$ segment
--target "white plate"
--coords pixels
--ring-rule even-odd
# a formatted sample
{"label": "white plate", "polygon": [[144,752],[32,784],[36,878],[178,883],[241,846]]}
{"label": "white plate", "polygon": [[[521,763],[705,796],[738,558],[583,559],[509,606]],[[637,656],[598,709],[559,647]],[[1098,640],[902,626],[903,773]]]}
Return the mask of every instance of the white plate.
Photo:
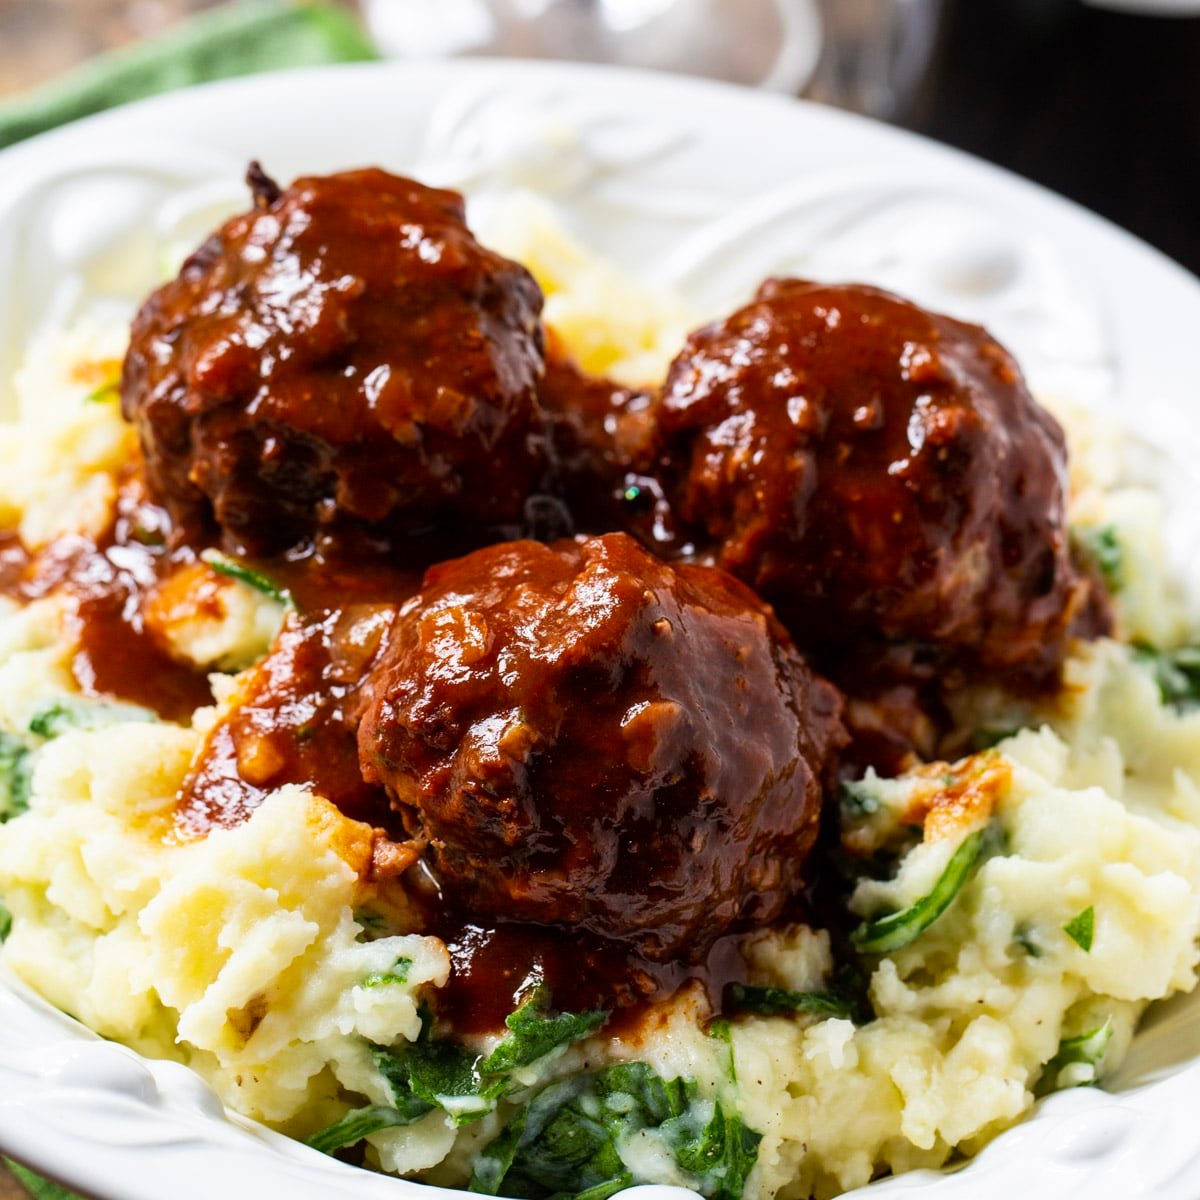
{"label": "white plate", "polygon": [[[239,176],[252,156],[281,178],[371,163],[468,190],[476,217],[515,186],[535,189],[555,201],[583,237],[635,273],[681,286],[701,310],[731,305],[770,271],[878,282],[960,317],[984,321],[1018,354],[1036,389],[1113,412],[1158,448],[1147,468],[1169,484],[1176,561],[1200,571],[1200,478],[1185,452],[1200,445],[1200,285],[1187,273],[1116,228],[1025,182],[918,138],[830,110],[693,80],[577,66],[473,61],[314,70],[209,86],[102,115],[0,154],[0,380],[9,376],[22,347],[44,322],[65,320],[99,296],[128,307],[156,277],[167,246],[198,240],[220,208],[245,199]],[[178,1064],[146,1062],[55,1013],[11,980],[0,980],[0,1148],[104,1200],[209,1200],[214,1196],[443,1200],[449,1193],[359,1172],[224,1112],[204,1083]],[[1107,1092],[1084,1088],[1055,1096],[959,1172],[911,1174],[867,1188],[870,1196],[1024,1200],[1196,1200],[1200,1182],[1200,998],[1176,1000],[1152,1013],[1126,1065]],[[624,1193],[663,1197],[689,1194],[653,1187]]]}

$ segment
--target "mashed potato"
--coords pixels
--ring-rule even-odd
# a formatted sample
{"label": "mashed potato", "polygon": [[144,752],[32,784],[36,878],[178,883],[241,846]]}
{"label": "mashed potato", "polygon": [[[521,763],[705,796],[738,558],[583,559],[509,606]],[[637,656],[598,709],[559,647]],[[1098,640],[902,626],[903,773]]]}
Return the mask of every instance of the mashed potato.
{"label": "mashed potato", "polygon": [[[0,896],[12,917],[3,961],[43,995],[106,1037],[193,1066],[233,1109],[304,1139],[346,1119],[362,1122],[369,1166],[448,1184],[485,1186],[504,1165],[504,1127],[517,1112],[528,1136],[540,1118],[572,1108],[612,1132],[607,1151],[628,1180],[693,1185],[711,1196],[784,1199],[836,1195],[885,1171],[936,1166],[975,1149],[1020,1117],[1043,1091],[1099,1081],[1120,1062],[1147,1003],[1195,986],[1200,915],[1200,713],[1181,710],[1134,641],[1173,646],[1187,630],[1163,566],[1157,497],[1122,484],[1118,441],[1108,430],[1073,417],[1075,522],[1117,584],[1122,638],[1080,648],[1068,667],[1066,691],[1042,709],[1015,712],[980,694],[974,723],[998,743],[956,763],[929,765],[896,780],[871,776],[843,793],[843,837],[859,876],[850,899],[868,972],[856,985],[838,976],[827,934],[796,926],[755,937],[747,1015],[714,1025],[700,995],[684,992],[634,1033],[613,1039],[584,1024],[546,1050],[491,1073],[505,1085],[489,1096],[479,1077],[500,1039],[477,1040],[473,1088],[396,1083],[401,1050],[422,1044],[422,995],[446,982],[449,956],[437,938],[389,932],[406,924],[399,886],[369,883],[373,833],[300,787],[279,789],[241,826],[187,841],[168,819],[182,781],[220,707],[198,711],[189,725],[165,724],[138,708],[80,697],[72,679],[69,600],[0,606],[0,845]],[[67,532],[104,529],[132,443],[109,390],[121,335],[86,326],[35,348],[18,383],[19,419],[0,429],[0,514],[33,547]],[[678,301],[635,288],[528,212],[501,240],[540,274],[558,332],[585,366],[650,379],[689,318]],[[156,618],[178,653],[215,670],[219,698],[237,692],[233,674],[264,652],[283,616],[279,604],[238,580],[209,574],[191,583],[219,591],[222,603],[198,616],[181,596],[162,598]]]}

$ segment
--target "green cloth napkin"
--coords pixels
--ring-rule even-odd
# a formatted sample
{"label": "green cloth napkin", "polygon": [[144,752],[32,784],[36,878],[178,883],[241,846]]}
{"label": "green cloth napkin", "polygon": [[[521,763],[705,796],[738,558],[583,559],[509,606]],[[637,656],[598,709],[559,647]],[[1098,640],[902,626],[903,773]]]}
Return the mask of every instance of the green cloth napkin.
{"label": "green cloth napkin", "polygon": [[358,20],[347,10],[328,3],[294,3],[287,0],[240,0],[195,17],[161,37],[100,56],[58,80],[0,105],[0,148],[81,117],[182,86],[281,68],[376,59],[377,53]]}
{"label": "green cloth napkin", "polygon": [[81,1200],[75,1194],[54,1183],[43,1179],[27,1169],[5,1158],[4,1163],[35,1200]]}

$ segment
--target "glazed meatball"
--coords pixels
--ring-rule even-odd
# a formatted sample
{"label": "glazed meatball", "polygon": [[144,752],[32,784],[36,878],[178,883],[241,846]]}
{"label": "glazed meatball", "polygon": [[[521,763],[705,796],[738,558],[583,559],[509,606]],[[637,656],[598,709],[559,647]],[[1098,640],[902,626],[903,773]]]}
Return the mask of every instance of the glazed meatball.
{"label": "glazed meatball", "polygon": [[712,567],[666,565],[622,533],[545,545],[526,541],[497,545],[429,570],[421,593],[402,610],[368,691],[359,744],[364,775],[385,785],[415,833],[427,837],[432,868],[459,905],[488,919],[525,919],[633,941],[648,958],[697,957],[734,924],[772,921],[801,886],[836,748],[842,743],[839,693],[810,672],[770,613],[746,587]]}
{"label": "glazed meatball", "polygon": [[1072,620],[1087,605],[1089,582],[1071,563],[1065,518],[1065,442],[1057,422],[1033,401],[1011,356],[981,328],[937,315],[873,287],[776,280],[766,282],[752,304],[693,334],[669,370],[659,413],[671,496],[679,515],[710,541],[715,561],[756,588],[779,612],[799,643],[830,670],[841,655],[899,664],[893,679],[943,672],[950,666],[1039,678],[1056,670]]}
{"label": "glazed meatball", "polygon": [[122,411],[138,427],[149,483],[176,523],[178,538],[188,540],[214,521],[232,548],[258,554],[363,530],[378,536],[403,536],[448,522],[497,527],[516,521],[545,469],[544,438],[535,392],[543,365],[539,288],[524,268],[479,246],[465,225],[462,197],[372,169],[299,180],[283,191],[252,167],[255,208],[227,223],[186,262],[179,276],[151,296],[135,319],[122,382]]}

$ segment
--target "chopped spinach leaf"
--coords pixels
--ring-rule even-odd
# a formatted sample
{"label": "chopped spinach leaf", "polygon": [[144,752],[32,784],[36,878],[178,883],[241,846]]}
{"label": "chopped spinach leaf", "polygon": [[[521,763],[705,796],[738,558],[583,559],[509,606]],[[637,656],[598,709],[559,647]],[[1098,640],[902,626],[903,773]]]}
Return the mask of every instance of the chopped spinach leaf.
{"label": "chopped spinach leaf", "polygon": [[[530,1112],[533,1104],[532,1100],[516,1112],[500,1134],[490,1143],[476,1154],[468,1190],[484,1195],[499,1195],[506,1178],[512,1169],[515,1157],[523,1142]],[[565,1084],[553,1085],[561,1090],[575,1082],[569,1079]],[[535,1100],[545,1096],[553,1089],[546,1089]]]}
{"label": "chopped spinach leaf", "polygon": [[679,1166],[696,1177],[703,1194],[713,1200],[740,1200],[746,1180],[756,1161],[761,1135],[747,1128],[740,1118],[726,1110],[719,1100],[714,1104],[711,1118],[702,1128],[696,1129],[690,1112],[664,1125],[664,1133]]}
{"label": "chopped spinach leaf", "polygon": [[984,844],[985,829],[977,829],[966,837],[955,851],[930,892],[907,908],[861,924],[851,935],[852,942],[860,952],[870,954],[886,954],[908,945],[928,929],[948,908],[962,888],[979,858]]}
{"label": "chopped spinach leaf", "polygon": [[1149,670],[1158,687],[1162,703],[1184,711],[1200,705],[1200,645],[1185,646],[1165,651],[1144,644],[1134,646],[1135,660]]}
{"label": "chopped spinach leaf", "polygon": [[242,583],[263,594],[288,609],[295,609],[295,604],[290,592],[257,570],[221,555],[214,551],[206,551],[201,556],[203,561],[217,573]]}
{"label": "chopped spinach leaf", "polygon": [[[1111,1017],[1098,1027],[1086,1033],[1073,1037],[1063,1039],[1056,1054],[1046,1065],[1036,1091],[1042,1095],[1061,1088],[1060,1077],[1065,1069],[1074,1065],[1085,1065],[1094,1068],[1092,1079],[1087,1082],[1094,1082],[1099,1073],[1099,1068],[1113,1035]],[[1082,1082],[1071,1086],[1083,1086]]]}
{"label": "chopped spinach leaf", "polygon": [[724,999],[726,1008],[733,1013],[747,1013],[767,1016],[805,1014],[826,1018],[849,1019],[863,1024],[872,1017],[867,995],[868,979],[854,963],[843,963],[837,969],[827,987],[806,991],[736,984],[727,987]]}
{"label": "chopped spinach leaf", "polygon": [[330,1154],[340,1148],[356,1143],[371,1134],[387,1129],[410,1124],[430,1109],[426,1107],[415,1115],[408,1111],[388,1106],[372,1105],[350,1112],[345,1118],[321,1131],[307,1141],[309,1146],[323,1153]]}
{"label": "chopped spinach leaf", "polygon": [[391,968],[387,971],[371,973],[363,979],[361,986],[369,988],[407,983],[410,971],[413,965],[413,959],[401,955],[395,962]]}
{"label": "chopped spinach leaf", "polygon": [[1085,953],[1090,951],[1093,943],[1095,916],[1093,906],[1089,906],[1063,926],[1064,931]]}
{"label": "chopped spinach leaf", "polygon": [[417,1097],[444,1110],[457,1125],[468,1124],[484,1116],[495,1107],[495,1101],[510,1089],[506,1077],[488,1074],[483,1071],[481,1058],[453,1041],[427,1039],[413,1044],[402,1052],[410,1089]]}
{"label": "chopped spinach leaf", "polygon": [[29,722],[29,731],[42,738],[50,739],[72,730],[94,731],[115,724],[130,722],[149,722],[155,720],[155,714],[148,709],[136,705],[99,701],[90,701],[67,697],[48,706],[34,715]]}
{"label": "chopped spinach leaf", "polygon": [[537,1195],[557,1192],[571,1196],[581,1191],[619,1181],[624,1185],[633,1182],[616,1152],[614,1130],[621,1125],[621,1117],[603,1108],[590,1076],[578,1076],[545,1088],[519,1110],[499,1137],[478,1157],[469,1187],[471,1191],[487,1194]]}
{"label": "chopped spinach leaf", "polygon": [[547,1010],[548,997],[544,988],[539,989],[505,1020],[510,1033],[481,1064],[481,1071],[490,1074],[503,1073],[531,1064],[558,1048],[582,1039],[597,1031],[607,1021],[607,1014],[601,1010],[573,1014],[569,1013],[550,1014]]}
{"label": "chopped spinach leaf", "polygon": [[727,989],[728,1002],[734,1011],[768,1016],[804,1014],[826,1017],[850,1018],[853,1010],[851,998],[832,990],[798,991],[779,988],[733,984]]}
{"label": "chopped spinach leaf", "polygon": [[373,1047],[372,1051],[376,1066],[388,1087],[392,1101],[391,1105],[372,1105],[350,1112],[342,1119],[311,1138],[307,1144],[327,1154],[359,1141],[371,1134],[381,1130],[410,1124],[434,1109],[436,1104],[415,1094],[410,1085],[408,1067],[388,1051],[379,1047]]}
{"label": "chopped spinach leaf", "polygon": [[27,811],[31,786],[31,767],[30,750],[21,740],[7,733],[0,733],[0,824]]}
{"label": "chopped spinach leaf", "polygon": [[1123,549],[1114,526],[1110,524],[1100,527],[1076,528],[1073,532],[1075,543],[1085,557],[1095,564],[1110,591],[1117,592],[1123,586],[1125,573]]}
{"label": "chopped spinach leaf", "polygon": [[416,1095],[411,1085],[409,1071],[407,1062],[393,1052],[381,1047],[373,1046],[372,1053],[376,1066],[387,1085],[392,1098],[392,1106],[414,1119],[432,1110],[437,1106],[428,1099]]}
{"label": "chopped spinach leaf", "polygon": [[710,1023],[706,1031],[708,1036],[724,1043],[726,1047],[726,1072],[729,1082],[735,1086],[738,1082],[732,1035],[732,1022],[726,1018],[717,1018]]}
{"label": "chopped spinach leaf", "polygon": [[0,943],[4,943],[12,929],[12,916],[10,912],[4,904],[0,901]]}
{"label": "chopped spinach leaf", "polygon": [[590,1035],[606,1021],[605,1012],[553,1014],[547,1011],[548,995],[540,988],[506,1020],[510,1033],[486,1056],[475,1054],[456,1042],[432,1038],[432,1016],[426,1011],[422,1031],[416,1042],[394,1049],[375,1047],[373,1051],[378,1068],[393,1091],[395,1104],[400,1107],[402,1095],[410,1095],[430,1107],[442,1108],[458,1125],[472,1123],[493,1110],[498,1099],[513,1089],[508,1077],[513,1070],[534,1063],[555,1049]]}
{"label": "chopped spinach leaf", "polygon": [[706,1032],[710,1037],[728,1044],[732,1043],[732,1023],[726,1018],[718,1018],[710,1022]]}
{"label": "chopped spinach leaf", "polygon": [[606,1200],[628,1187],[633,1181],[632,1176],[628,1174],[577,1193],[573,1200]]}
{"label": "chopped spinach leaf", "polygon": [[[435,1109],[441,1109],[458,1125],[470,1124],[494,1110],[499,1099],[514,1089],[509,1077],[513,1070],[537,1061],[555,1049],[589,1035],[602,1025],[608,1015],[602,1012],[576,1014],[548,1012],[549,996],[541,987],[506,1020],[510,1032],[488,1056],[476,1054],[456,1042],[433,1038],[433,1015],[427,1010],[422,1012],[422,1030],[416,1042],[393,1048],[372,1046],[374,1062],[391,1095],[391,1106],[375,1106],[349,1114],[343,1121],[316,1136],[322,1149],[328,1144],[334,1149],[358,1140],[379,1129],[409,1123]],[[406,977],[412,960],[400,959],[393,970]],[[354,1137],[360,1125],[371,1126]],[[380,974],[380,982],[388,981],[388,975]]]}
{"label": "chopped spinach leaf", "polygon": [[616,1064],[597,1074],[596,1083],[601,1096],[610,1107],[619,1108],[621,1103],[632,1100],[639,1109],[648,1115],[652,1124],[658,1125],[672,1117],[679,1116],[686,1110],[694,1092],[694,1086],[679,1078],[664,1082],[647,1064],[638,1062]]}
{"label": "chopped spinach leaf", "polygon": [[746,1178],[756,1162],[759,1137],[719,1101],[711,1104],[695,1100],[694,1087],[680,1079],[664,1081],[645,1063],[625,1063],[555,1083],[543,1089],[514,1114],[504,1131],[478,1155],[469,1189],[482,1194],[532,1197],[536,1200],[600,1200],[637,1181],[619,1153],[622,1142],[646,1130],[658,1131],[663,1143],[698,1190],[713,1200],[740,1200]]}

